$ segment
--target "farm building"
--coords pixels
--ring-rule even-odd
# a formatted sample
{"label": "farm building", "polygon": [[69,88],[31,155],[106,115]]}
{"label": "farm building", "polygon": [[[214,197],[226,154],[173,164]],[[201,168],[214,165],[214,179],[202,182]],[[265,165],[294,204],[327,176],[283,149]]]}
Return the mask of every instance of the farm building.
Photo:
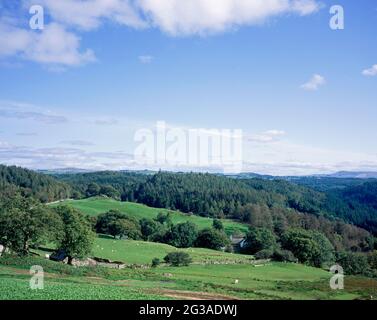
{"label": "farm building", "polygon": [[231,244],[233,247],[234,252],[238,252],[244,248],[246,244],[246,238],[243,236],[234,236],[232,235],[230,236]]}

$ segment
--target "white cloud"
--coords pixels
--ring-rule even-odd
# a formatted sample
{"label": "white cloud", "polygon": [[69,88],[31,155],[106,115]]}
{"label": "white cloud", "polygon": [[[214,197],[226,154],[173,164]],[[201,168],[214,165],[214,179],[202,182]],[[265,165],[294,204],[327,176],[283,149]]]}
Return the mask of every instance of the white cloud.
{"label": "white cloud", "polygon": [[82,1],[70,0],[59,1],[53,0],[40,0],[39,3],[47,8],[53,19],[59,22],[86,30],[97,28],[105,20],[114,21],[121,24],[135,28],[157,27],[166,32],[173,35],[180,35],[203,34],[224,31],[239,26],[257,24],[270,17],[290,13],[302,15],[307,15],[319,10],[320,6],[317,0],[183,0],[86,0]]}
{"label": "white cloud", "polygon": [[146,22],[141,18],[136,8],[132,5],[133,1],[125,0],[83,0],[85,1],[69,0],[60,1],[52,0],[41,0],[37,2],[47,8],[53,19],[65,24],[87,30],[95,29],[100,26],[101,22],[105,19],[113,21],[125,25],[136,28],[142,28],[147,26]]}
{"label": "white cloud", "polygon": [[319,9],[319,5],[316,0],[189,0],[171,0],[167,1],[163,0],[139,0],[135,2],[147,16],[151,25],[157,27],[166,32],[172,35],[182,35],[205,34],[221,32],[244,25],[249,25],[258,24],[271,17],[288,13],[295,13],[301,15],[306,15],[315,12]]}
{"label": "white cloud", "polygon": [[[89,31],[99,27],[105,22],[113,22],[136,29],[151,28],[157,28],[170,35],[176,36],[199,35],[205,35],[227,31],[243,26],[259,24],[269,18],[289,14],[307,15],[318,11],[320,6],[317,0],[156,0],[68,0],[61,1],[51,0],[41,0],[37,4],[42,5],[52,22],[41,31],[36,31],[20,27],[18,16],[10,17],[11,11],[2,12],[0,26],[0,56],[13,56],[47,65],[51,71],[60,71],[69,66],[76,66],[95,61],[95,55],[90,49],[80,50],[80,39],[76,32],[83,31]],[[36,4],[31,0],[22,0],[23,10],[29,8],[31,4]],[[150,63],[154,57],[142,56],[140,62],[145,63]]]}
{"label": "white cloud", "polygon": [[35,41],[30,48],[26,48],[25,53],[26,58],[35,61],[43,63],[60,64],[62,65],[73,66],[95,61],[94,53],[89,49],[83,52],[79,52],[80,40],[75,34],[66,31],[60,24],[53,23],[45,27],[45,30],[35,37]]}
{"label": "white cloud", "polygon": [[322,76],[318,74],[314,74],[310,80],[306,83],[302,85],[301,86],[302,89],[310,91],[314,91],[318,90],[320,86],[323,86],[326,82],[325,78]]}
{"label": "white cloud", "polygon": [[39,0],[40,4],[47,8],[49,13],[55,21],[86,30],[90,30],[99,27],[103,21],[114,21],[120,24],[136,28],[156,27],[172,35],[189,35],[221,32],[244,25],[258,24],[271,17],[285,14],[294,13],[300,15],[306,15],[316,12],[321,8],[317,0],[183,0],[85,0],[81,1],[71,0],[58,1],[54,0]]}
{"label": "white cloud", "polygon": [[0,23],[0,37],[2,40],[0,48],[0,56],[8,56],[15,55],[23,59],[49,65],[70,66],[76,66],[95,61],[94,53],[89,49],[83,52],[79,51],[80,43],[80,38],[72,32],[67,32],[61,24],[53,23],[45,26],[45,29],[41,32],[23,29],[15,25]]}
{"label": "white cloud", "polygon": [[371,68],[363,70],[362,74],[365,76],[377,76],[377,64],[376,64],[371,67]]}
{"label": "white cloud", "polygon": [[138,61],[139,59],[140,63],[145,64],[151,64],[149,63],[153,62],[154,58],[153,56],[147,55],[142,55],[138,57]]}

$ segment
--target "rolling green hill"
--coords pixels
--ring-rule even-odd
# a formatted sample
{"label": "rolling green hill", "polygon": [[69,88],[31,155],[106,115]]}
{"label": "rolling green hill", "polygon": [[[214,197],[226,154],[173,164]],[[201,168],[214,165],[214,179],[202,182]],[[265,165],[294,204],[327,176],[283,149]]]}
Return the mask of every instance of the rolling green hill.
{"label": "rolling green hill", "polygon": [[[140,204],[128,202],[122,202],[107,198],[87,198],[89,199],[77,200],[68,200],[59,203],[62,204],[67,204],[82,211],[83,213],[94,216],[108,211],[112,209],[115,209],[139,219],[146,218],[156,218],[159,212],[167,212],[171,213],[171,217],[174,224],[189,221],[194,223],[201,229],[212,226],[212,219],[193,215],[184,214],[177,211],[147,207],[147,206]],[[225,230],[229,235],[238,232],[245,233],[248,229],[247,225],[229,220],[223,220]]]}

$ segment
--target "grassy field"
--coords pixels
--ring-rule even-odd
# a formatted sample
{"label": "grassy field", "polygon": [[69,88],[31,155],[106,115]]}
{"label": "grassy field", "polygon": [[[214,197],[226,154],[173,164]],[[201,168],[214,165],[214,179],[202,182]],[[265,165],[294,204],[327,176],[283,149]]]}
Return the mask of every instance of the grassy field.
{"label": "grassy field", "polygon": [[[193,222],[201,229],[212,226],[212,219],[193,215],[189,216],[180,212],[163,209],[153,208],[140,204],[128,202],[122,202],[106,198],[88,198],[90,199],[76,200],[69,200],[61,202],[60,204],[67,204],[78,209],[84,213],[93,216],[106,212],[112,209],[116,209],[123,213],[131,215],[138,219],[147,218],[156,218],[159,212],[170,212],[174,224],[189,221]],[[223,220],[225,230],[229,235],[238,232],[247,233],[248,227],[244,224],[228,220]],[[59,204],[52,204],[55,206]]]}
{"label": "grassy field", "polygon": [[212,263],[216,262],[224,264],[229,263],[250,263],[253,259],[253,257],[248,255],[234,254],[217,251],[208,249],[198,248],[178,249],[172,246],[166,244],[128,240],[115,240],[105,236],[101,236],[96,239],[93,250],[93,256],[108,259],[114,261],[118,261],[130,264],[150,264],[153,258],[158,258],[162,261],[165,256],[169,253],[177,250],[189,253],[192,258],[194,263]]}
{"label": "grassy field", "polygon": [[[360,277],[346,277],[344,290],[335,291],[330,289],[329,284],[330,274],[326,271],[297,264],[273,263],[258,267],[249,264],[229,265],[193,265],[178,268],[162,266],[150,269],[136,269],[128,268],[120,270],[96,267],[86,268],[76,268],[35,257],[30,257],[25,260],[21,259],[0,258],[0,299],[141,299],[291,299],[367,299],[371,296],[377,297],[377,280]],[[45,272],[44,289],[37,291],[31,290],[28,285],[30,279],[28,267],[35,264],[43,266]]]}

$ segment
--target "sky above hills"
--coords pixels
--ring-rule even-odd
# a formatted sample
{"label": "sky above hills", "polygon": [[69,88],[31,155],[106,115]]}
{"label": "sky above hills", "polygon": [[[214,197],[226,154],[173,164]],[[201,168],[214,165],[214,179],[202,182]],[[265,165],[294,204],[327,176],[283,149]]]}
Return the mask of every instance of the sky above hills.
{"label": "sky above hills", "polygon": [[[95,169],[141,169],[146,168],[133,158],[135,147],[134,135],[139,129],[155,127],[157,121],[163,121],[171,128],[243,129],[243,170],[276,175],[324,173],[343,170],[377,171],[377,40],[377,3],[373,0],[350,1],[280,0],[101,0],[38,0],[44,11],[44,30],[32,30],[29,25],[32,15],[28,12],[34,1],[0,0],[0,163],[15,164],[38,169],[72,167]],[[331,5],[341,5],[344,9],[344,30],[332,30],[329,25]],[[182,169],[175,167],[166,165],[166,169]],[[196,168],[206,170],[217,170],[217,168]]]}

